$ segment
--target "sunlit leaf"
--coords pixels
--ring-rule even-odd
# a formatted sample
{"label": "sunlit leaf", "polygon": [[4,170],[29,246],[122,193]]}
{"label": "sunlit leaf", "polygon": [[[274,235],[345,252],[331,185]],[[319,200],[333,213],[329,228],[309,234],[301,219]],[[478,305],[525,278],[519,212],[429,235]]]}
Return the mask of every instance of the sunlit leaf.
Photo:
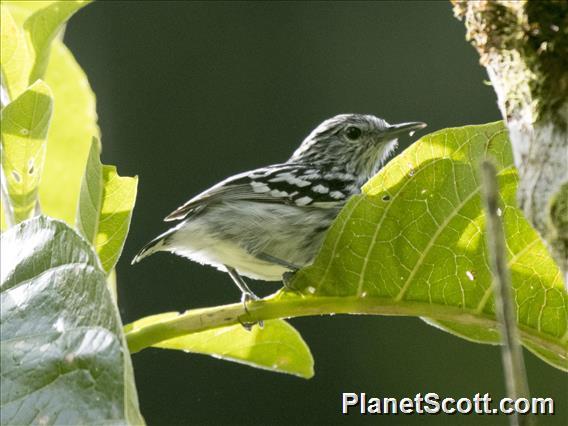
{"label": "sunlit leaf", "polygon": [[119,314],[106,287],[105,274],[90,244],[64,223],[44,217],[36,217],[11,228],[3,234],[2,245],[0,294],[1,298],[1,402],[1,423],[18,425],[35,424],[144,424],[139,411],[130,358],[124,344]]}
{"label": "sunlit leaf", "polygon": [[29,81],[31,83],[38,79],[43,78],[47,67],[52,43],[62,26],[75,12],[90,2],[86,1],[78,1],[66,0],[51,4],[34,12],[24,23],[24,28],[28,35],[34,58],[32,68],[30,72]]}
{"label": "sunlit leaf", "polygon": [[[97,120],[95,98],[85,75],[67,48],[56,40],[53,44],[49,65],[45,78],[53,92],[54,100],[54,112],[49,135],[45,168],[39,191],[40,200],[43,211],[50,216],[65,220],[69,224],[74,225],[82,178],[93,137],[100,138]],[[59,189],[65,187],[65,192]]]}
{"label": "sunlit leaf", "polygon": [[76,227],[89,242],[94,243],[98,232],[99,222],[103,196],[103,167],[100,160],[100,145],[97,139],[93,138],[81,186],[76,222]]}
{"label": "sunlit leaf", "polygon": [[[45,77],[46,83],[50,86],[54,100],[54,108],[51,126],[49,132],[45,166],[39,189],[39,196],[43,212],[50,216],[65,220],[69,224],[74,224],[82,177],[93,137],[100,139],[95,103],[95,98],[84,73],[72,55],[59,38],[52,39],[48,36],[45,40],[51,39],[50,48],[44,44],[47,50],[51,52]],[[48,15],[53,12],[44,12],[48,8],[57,7],[56,2],[3,1],[2,5],[8,8],[22,32],[25,21],[36,13],[44,13]],[[62,10],[67,12],[76,7],[85,5],[77,3],[73,6],[65,5]],[[61,15],[51,22],[52,23],[61,19]],[[29,78],[26,73],[25,82]],[[42,20],[36,20],[38,25]]]}
{"label": "sunlit leaf", "polygon": [[103,167],[103,193],[102,204],[99,219],[99,225],[95,241],[95,245],[104,269],[108,272],[114,267],[119,258],[123,248],[125,240],[129,230],[132,213],[136,198],[138,177],[122,177],[117,174],[116,167],[105,165]]}
{"label": "sunlit leaf", "polygon": [[2,84],[6,90],[7,102],[19,96],[28,86],[28,78],[32,64],[31,55],[26,40],[24,31],[15,21],[10,10],[3,1],[0,5],[1,9],[1,22],[0,27],[1,37],[0,62],[1,66]]}
{"label": "sunlit leaf", "polygon": [[[517,176],[506,131],[501,123],[448,129],[426,136],[395,158],[375,177],[364,186],[363,195],[352,198],[336,220],[314,264],[298,273],[290,285],[303,289],[307,297],[334,297],[359,298],[371,303],[417,306],[417,313],[425,310],[423,305],[429,306],[432,316],[439,314],[437,325],[462,337],[486,343],[498,343],[496,327],[479,326],[467,318],[491,319],[495,317],[485,235],[485,220],[479,193],[478,165],[483,158],[491,156],[498,164],[502,217],[507,238],[507,254],[511,271],[519,327],[526,347],[548,362],[562,369],[568,369],[567,351],[568,329],[567,298],[560,272],[535,231],[531,228],[516,205]],[[455,320],[444,318],[450,310]]]}
{"label": "sunlit leaf", "polygon": [[8,193],[15,221],[19,222],[28,218],[32,215],[36,207],[38,188],[44,164],[47,134],[52,113],[52,97],[48,86],[43,81],[38,81],[4,108],[1,113],[2,153],[2,166],[6,179]]}
{"label": "sunlit leaf", "polygon": [[56,2],[58,0],[32,0],[34,1],[26,0],[3,0],[2,3],[8,6],[14,17],[19,25],[23,28],[23,24],[27,18],[40,9],[46,8],[48,6]]}
{"label": "sunlit leaf", "polygon": [[137,177],[119,177],[114,166],[102,165],[100,161],[100,145],[97,139],[93,138],[90,152],[83,178],[77,212],[76,225],[83,235],[96,246],[97,252],[105,270],[109,273],[116,263],[121,253],[129,229],[132,212],[135,203],[137,188]]}
{"label": "sunlit leaf", "polygon": [[[283,320],[270,320],[264,322],[264,328],[255,326],[249,332],[240,324],[205,331],[163,341],[153,346],[161,348],[181,350],[188,352],[210,355],[214,357],[276,372],[291,374],[310,379],[314,374],[313,366],[314,362],[310,350],[296,329]],[[125,326],[126,333],[140,327],[148,326],[179,316],[175,311],[145,318]]]}

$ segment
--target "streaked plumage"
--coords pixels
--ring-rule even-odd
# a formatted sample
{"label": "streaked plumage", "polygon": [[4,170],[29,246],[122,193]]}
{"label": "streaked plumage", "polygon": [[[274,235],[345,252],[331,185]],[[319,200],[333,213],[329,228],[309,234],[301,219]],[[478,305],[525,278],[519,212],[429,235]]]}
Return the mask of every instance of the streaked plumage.
{"label": "streaked plumage", "polygon": [[268,281],[280,281],[284,273],[306,265],[312,262],[331,223],[350,196],[359,193],[362,185],[377,172],[396,145],[396,139],[400,133],[409,132],[424,127],[424,123],[408,123],[392,126],[383,120],[371,115],[343,114],[324,121],[308,135],[288,161],[232,176],[194,197],[166,217],[166,221],[180,220],[179,224],[147,244],[135,258],[133,263],[157,251],[169,251],[203,264],[207,264],[230,273],[241,289],[243,284],[235,274]]}

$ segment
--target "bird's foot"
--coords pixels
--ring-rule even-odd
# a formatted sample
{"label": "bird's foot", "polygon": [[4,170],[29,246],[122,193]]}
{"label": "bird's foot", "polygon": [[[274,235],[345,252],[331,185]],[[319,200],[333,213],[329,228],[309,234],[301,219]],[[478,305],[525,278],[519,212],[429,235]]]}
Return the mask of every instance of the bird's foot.
{"label": "bird's foot", "polygon": [[[248,292],[243,292],[242,294],[241,301],[243,305],[245,311],[248,315],[250,313],[247,306],[247,303],[260,300],[260,298],[250,291]],[[254,325],[258,324],[259,327],[262,328],[265,326],[263,320],[255,322],[244,322],[239,319],[239,321],[245,330],[251,331]]]}

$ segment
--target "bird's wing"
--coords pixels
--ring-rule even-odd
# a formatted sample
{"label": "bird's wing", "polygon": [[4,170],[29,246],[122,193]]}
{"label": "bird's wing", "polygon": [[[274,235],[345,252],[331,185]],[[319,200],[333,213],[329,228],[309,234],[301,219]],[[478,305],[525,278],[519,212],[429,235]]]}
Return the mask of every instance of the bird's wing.
{"label": "bird's wing", "polygon": [[258,169],[233,176],[219,183],[189,200],[166,217],[164,221],[182,220],[189,214],[200,210],[209,205],[221,202],[238,200],[293,205],[300,207],[334,207],[343,202],[353,193],[358,190],[355,177],[350,174],[324,170],[304,164],[286,163]]}

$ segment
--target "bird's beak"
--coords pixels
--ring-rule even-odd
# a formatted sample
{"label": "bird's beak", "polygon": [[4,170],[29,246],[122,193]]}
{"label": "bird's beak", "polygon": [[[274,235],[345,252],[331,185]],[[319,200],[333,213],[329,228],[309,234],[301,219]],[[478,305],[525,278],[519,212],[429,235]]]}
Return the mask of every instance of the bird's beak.
{"label": "bird's beak", "polygon": [[400,134],[408,133],[411,137],[415,131],[425,128],[428,124],[421,122],[408,122],[404,123],[390,125],[385,129],[383,130],[383,134],[389,138],[396,139]]}

